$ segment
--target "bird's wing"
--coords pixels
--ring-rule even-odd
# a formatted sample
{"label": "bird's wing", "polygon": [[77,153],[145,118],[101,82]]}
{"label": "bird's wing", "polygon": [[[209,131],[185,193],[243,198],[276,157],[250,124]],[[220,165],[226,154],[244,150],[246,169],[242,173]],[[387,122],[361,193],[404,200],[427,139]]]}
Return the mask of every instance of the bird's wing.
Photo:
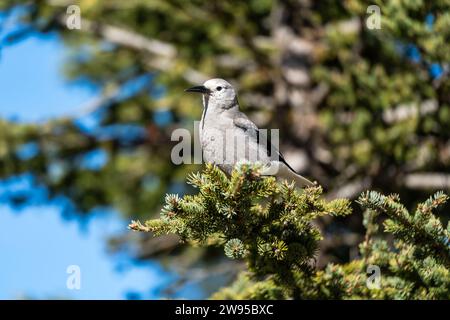
{"label": "bird's wing", "polygon": [[[233,118],[234,125],[244,130],[249,132],[252,136],[256,138],[257,143],[260,144],[260,136],[258,127],[243,113],[239,113]],[[281,152],[274,146],[272,144],[269,140],[265,145],[267,154],[271,154],[272,150],[276,151],[276,156],[278,156],[277,160],[285,164],[292,172],[297,173],[287,162]]]}
{"label": "bird's wing", "polygon": [[254,133],[257,138],[258,134],[258,128],[246,115],[242,113],[238,113],[233,119],[234,125],[246,131],[248,131],[253,135]]}

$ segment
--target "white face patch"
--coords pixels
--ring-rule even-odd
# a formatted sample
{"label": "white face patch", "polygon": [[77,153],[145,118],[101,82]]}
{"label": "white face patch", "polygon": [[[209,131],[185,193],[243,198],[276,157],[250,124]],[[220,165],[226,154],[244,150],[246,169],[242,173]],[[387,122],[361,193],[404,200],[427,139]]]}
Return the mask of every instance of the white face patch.
{"label": "white face patch", "polygon": [[203,85],[210,90],[209,97],[211,101],[220,108],[228,109],[229,108],[236,104],[236,93],[234,89],[230,83],[223,79],[216,78],[218,79],[211,79],[205,82]]}

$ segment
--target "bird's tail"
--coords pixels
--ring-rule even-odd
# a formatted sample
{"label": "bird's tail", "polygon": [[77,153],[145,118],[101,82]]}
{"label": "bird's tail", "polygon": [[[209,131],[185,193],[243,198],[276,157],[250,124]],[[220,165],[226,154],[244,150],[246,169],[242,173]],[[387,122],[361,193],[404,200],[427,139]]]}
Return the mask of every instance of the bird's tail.
{"label": "bird's tail", "polygon": [[287,178],[288,180],[293,177],[296,184],[297,185],[301,187],[311,187],[316,185],[308,179],[299,174],[295,173],[292,173],[292,176]]}
{"label": "bird's tail", "polygon": [[283,163],[276,161],[278,162],[272,162],[270,166],[268,166],[262,171],[262,175],[271,175],[276,176],[280,178],[283,178],[289,181],[295,181],[295,184],[300,187],[308,187],[315,186],[315,184],[306,178],[299,174],[294,171]]}

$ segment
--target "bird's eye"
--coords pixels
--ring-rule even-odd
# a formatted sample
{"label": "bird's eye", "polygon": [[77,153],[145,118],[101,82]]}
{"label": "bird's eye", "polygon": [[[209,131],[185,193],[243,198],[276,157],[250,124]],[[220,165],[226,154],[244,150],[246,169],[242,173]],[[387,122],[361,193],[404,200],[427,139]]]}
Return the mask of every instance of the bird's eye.
{"label": "bird's eye", "polygon": [[217,91],[221,91],[222,89],[221,85],[220,87],[219,85],[216,89]]}

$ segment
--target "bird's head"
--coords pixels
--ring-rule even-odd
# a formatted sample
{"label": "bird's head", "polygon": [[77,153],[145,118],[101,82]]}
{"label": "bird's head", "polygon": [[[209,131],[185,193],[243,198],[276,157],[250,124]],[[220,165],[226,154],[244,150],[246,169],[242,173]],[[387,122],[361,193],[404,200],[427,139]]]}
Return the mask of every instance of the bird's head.
{"label": "bird's head", "polygon": [[233,87],[230,83],[223,79],[215,78],[217,79],[213,79],[207,80],[204,84],[199,86],[195,86],[185,90],[187,92],[193,92],[202,93],[204,98],[204,103],[212,105],[224,109],[228,109],[236,105],[237,105],[237,100],[236,93]]}

